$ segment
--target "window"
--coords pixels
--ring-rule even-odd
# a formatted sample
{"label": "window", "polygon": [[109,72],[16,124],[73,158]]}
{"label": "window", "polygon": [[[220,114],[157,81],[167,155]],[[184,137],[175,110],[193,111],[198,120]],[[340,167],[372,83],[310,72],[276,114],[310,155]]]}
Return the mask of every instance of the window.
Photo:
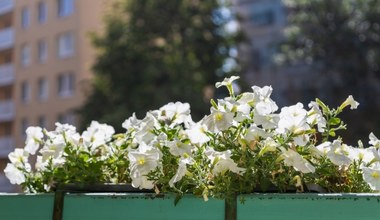
{"label": "window", "polygon": [[45,2],[39,2],[38,5],[38,22],[41,24],[46,22],[47,18],[47,6]]}
{"label": "window", "polygon": [[74,38],[73,33],[69,32],[67,33],[66,33],[59,35],[58,40],[58,56],[61,58],[66,58],[72,56],[74,53]]}
{"label": "window", "polygon": [[23,7],[25,8],[22,8],[21,17],[21,26],[24,28],[26,28],[30,26],[30,12],[28,8],[27,7]]}
{"label": "window", "polygon": [[62,97],[68,97],[73,95],[74,91],[75,78],[73,73],[66,73],[58,76],[58,95]]}
{"label": "window", "polygon": [[30,64],[31,62],[31,49],[29,45],[25,44],[24,43],[21,47],[21,62],[22,66],[26,66]]}
{"label": "window", "polygon": [[44,78],[40,78],[38,81],[38,98],[41,100],[47,100],[48,96],[48,81]]}
{"label": "window", "polygon": [[263,26],[272,25],[275,21],[275,13],[273,10],[269,9],[254,13],[251,15],[251,19],[252,23],[256,26]]}
{"label": "window", "polygon": [[47,59],[47,44],[45,40],[40,40],[38,43],[38,59],[40,63],[42,63],[46,61]]}
{"label": "window", "polygon": [[74,0],[58,0],[58,15],[59,17],[63,17],[71,15],[74,11]]}
{"label": "window", "polygon": [[21,128],[20,132],[22,136],[25,136],[26,134],[26,129],[29,127],[29,123],[27,119],[25,118],[24,117],[21,121]]}
{"label": "window", "polygon": [[28,83],[28,81],[27,83],[26,81],[22,83],[21,86],[21,99],[24,103],[29,102],[30,98],[30,87]]}
{"label": "window", "polygon": [[68,112],[68,113],[59,114],[58,117],[58,121],[63,124],[68,124],[76,126],[75,125],[75,116],[72,112]]}
{"label": "window", "polygon": [[45,116],[42,115],[38,117],[38,126],[42,128],[46,128],[47,126],[47,121]]}

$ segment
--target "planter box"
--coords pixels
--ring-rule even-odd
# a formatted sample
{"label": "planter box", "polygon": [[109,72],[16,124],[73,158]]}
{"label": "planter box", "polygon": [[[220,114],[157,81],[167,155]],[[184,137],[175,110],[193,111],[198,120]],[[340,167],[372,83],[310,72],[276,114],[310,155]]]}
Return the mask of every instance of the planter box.
{"label": "planter box", "polygon": [[[279,219],[284,220],[294,220],[296,219],[311,220],[332,219],[337,220],[371,220],[380,219],[380,194],[250,194],[252,195],[239,196],[237,204],[237,219],[242,220],[254,219],[267,220]],[[245,200],[244,204],[239,203],[239,199]]]}
{"label": "planter box", "polygon": [[32,220],[34,219],[39,220],[51,220],[53,215],[54,194],[4,194],[0,193],[0,220]]}
{"label": "planter box", "polygon": [[[220,219],[235,219],[234,217],[225,215],[225,201],[212,199],[205,203],[203,199],[190,196],[185,196],[175,207],[174,202],[174,195],[157,196],[151,193],[81,193],[77,194],[67,193],[63,199],[62,219],[66,220],[109,219],[117,220],[126,219],[134,219],[138,220],[147,219],[203,219],[207,220]],[[354,220],[380,219],[380,195],[376,194],[251,194],[249,195],[238,196],[236,206],[236,218],[240,220],[253,219],[258,219],[262,220],[271,219],[293,220],[298,219],[314,220],[315,219]],[[22,194],[0,194],[0,220],[36,219],[40,220],[53,219],[54,194],[38,194],[34,195]]]}

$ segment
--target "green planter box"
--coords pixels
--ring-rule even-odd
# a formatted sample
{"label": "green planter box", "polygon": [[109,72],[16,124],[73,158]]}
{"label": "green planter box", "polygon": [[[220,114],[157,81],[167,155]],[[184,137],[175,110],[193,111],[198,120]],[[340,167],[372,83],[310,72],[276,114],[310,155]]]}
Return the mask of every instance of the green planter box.
{"label": "green planter box", "polygon": [[[152,219],[202,219],[206,220],[221,219],[226,219],[225,212],[225,201],[212,199],[205,203],[202,199],[191,196],[185,196],[175,207],[174,202],[175,197],[171,195],[157,196],[153,194],[125,193],[87,193],[73,194],[67,193],[63,201],[62,220],[85,220],[110,219],[114,220],[129,219],[135,220]],[[243,220],[262,220],[271,219],[293,220],[298,219],[315,220],[323,219],[346,220],[367,220],[371,219],[376,220],[380,219],[380,195],[376,194],[252,194],[248,195],[238,196],[236,204],[236,219]],[[0,220],[36,219],[40,220],[53,219],[54,201],[54,194],[38,194],[34,195],[22,194],[0,194]]]}
{"label": "green planter box", "polygon": [[0,194],[0,219],[3,220],[51,220],[53,215],[54,194]]}
{"label": "green planter box", "polygon": [[[241,196],[238,198],[237,209],[237,219],[242,220],[251,220],[255,219],[266,220],[280,219],[285,220],[294,220],[296,219],[311,220],[332,219],[337,220],[380,220],[380,194],[250,194],[252,195]],[[239,203],[239,199],[245,200],[243,204]]]}

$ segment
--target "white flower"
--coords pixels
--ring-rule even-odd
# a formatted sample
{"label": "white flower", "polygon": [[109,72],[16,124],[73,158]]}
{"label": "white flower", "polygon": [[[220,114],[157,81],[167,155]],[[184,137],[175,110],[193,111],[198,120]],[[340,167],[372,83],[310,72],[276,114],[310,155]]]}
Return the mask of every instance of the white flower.
{"label": "white flower", "polygon": [[193,164],[193,159],[189,157],[184,157],[180,159],[177,171],[175,175],[170,179],[169,184],[170,187],[174,187],[174,183],[175,183],[179,181],[185,176],[188,171],[187,170],[187,164]]}
{"label": "white flower", "polygon": [[380,140],[371,132],[369,136],[370,142],[369,140],[369,144],[370,144],[376,148],[380,148]]}
{"label": "white flower", "polygon": [[276,128],[279,120],[279,116],[280,115],[276,114],[260,115],[255,108],[254,112],[254,116],[253,119],[256,125],[260,125],[265,129],[272,129]]}
{"label": "white flower", "polygon": [[272,139],[274,138],[269,137],[265,139],[263,143],[263,147],[261,148],[259,154],[257,155],[261,156],[263,155],[267,152],[271,152],[276,151],[276,150],[279,146],[279,144],[274,140]]}
{"label": "white flower", "polygon": [[43,135],[42,130],[42,128],[38,127],[28,127],[26,130],[26,135],[27,135],[25,143],[26,144],[25,149],[28,152],[33,155],[35,154],[39,147],[42,142]]}
{"label": "white flower", "polygon": [[4,170],[5,176],[9,179],[11,184],[15,184],[19,185],[25,182],[26,179],[24,173],[20,170],[13,164],[8,163],[5,169]]}
{"label": "white flower", "polygon": [[249,118],[250,110],[251,110],[251,106],[246,103],[240,101],[236,101],[230,97],[227,97],[223,100],[218,100],[218,104],[219,106],[223,106],[226,110],[228,112],[230,112],[236,114],[234,118],[235,121],[240,122],[244,120]]}
{"label": "white flower", "polygon": [[315,126],[313,125],[317,124],[318,130],[320,132],[324,132],[326,127],[326,119],[324,118],[322,113],[317,103],[313,101],[308,104],[309,108],[311,108],[308,113],[308,116],[307,121],[310,125]]}
{"label": "white flower", "polygon": [[287,149],[287,150],[283,148],[282,151],[282,156],[284,159],[284,161],[285,165],[289,166],[293,166],[295,170],[299,171],[303,173],[314,173],[315,171],[315,167],[309,162],[300,155],[300,154],[293,150],[289,149]]}
{"label": "white flower", "polygon": [[135,113],[133,113],[133,115],[127,119],[122,123],[122,127],[126,129],[128,131],[133,128],[138,127],[138,126],[141,122],[141,120],[137,119]]}
{"label": "white flower", "polygon": [[293,138],[294,143],[299,146],[305,146],[309,143],[310,137],[308,134],[304,134],[302,135],[303,134],[299,135]]}
{"label": "white flower", "polygon": [[270,134],[266,133],[263,129],[258,127],[254,124],[252,124],[247,130],[245,136],[244,134],[244,139],[248,142],[254,141],[258,141],[262,139],[270,136]]}
{"label": "white flower", "polygon": [[76,133],[76,128],[74,126],[67,124],[62,124],[58,122],[55,123],[56,127],[55,131],[52,133],[57,134],[64,134],[68,137],[75,135],[77,132]]}
{"label": "white flower", "polygon": [[338,166],[347,165],[351,164],[352,160],[349,155],[350,155],[351,149],[352,147],[342,143],[340,140],[334,140],[329,151],[327,152],[327,156],[331,161],[333,163]]}
{"label": "white flower", "polygon": [[190,105],[187,103],[183,103],[179,102],[173,103],[172,102],[160,108],[158,112],[159,112],[158,119],[163,121],[172,123],[174,125],[185,123],[183,124],[187,125],[192,122],[190,112]]}
{"label": "white flower", "polygon": [[232,76],[229,78],[225,77],[227,78],[223,78],[225,79],[221,82],[217,82],[215,85],[216,88],[218,88],[222,86],[227,86],[225,87],[232,86],[232,82],[240,78],[239,76]]}
{"label": "white flower", "polygon": [[303,110],[303,106],[300,102],[295,105],[287,107],[283,107],[279,115],[280,119],[278,123],[278,127],[277,130],[278,132],[283,134],[289,132],[296,134],[304,131],[310,129],[310,127],[307,123],[307,112],[304,108]]}
{"label": "white flower", "polygon": [[203,121],[206,126],[207,126],[208,130],[215,132],[223,131],[228,129],[233,123],[233,118],[234,114],[230,112],[221,111],[221,110],[212,109],[212,111],[210,115],[205,117],[202,121]]}
{"label": "white flower", "polygon": [[193,146],[184,143],[177,139],[176,140],[170,141],[167,144],[167,145],[169,148],[170,153],[174,155],[175,156],[183,156],[184,154],[189,155],[193,154],[191,152],[193,148]]}
{"label": "white flower", "polygon": [[352,160],[360,161],[365,163],[367,164],[369,163],[376,158],[377,153],[376,148],[372,147],[368,147],[370,148],[349,148],[349,155],[348,155],[351,159]]}
{"label": "white flower", "polygon": [[348,95],[350,96],[342,103],[341,108],[342,109],[349,105],[350,105],[350,109],[353,110],[353,109],[357,109],[357,108],[359,104],[357,101],[355,101],[352,95]]}
{"label": "white flower", "polygon": [[255,98],[255,110],[261,115],[267,115],[272,113],[278,110],[278,106],[277,105],[270,97],[271,94],[273,90],[271,86],[265,86],[261,88],[257,86],[253,86],[252,89],[254,93]]}
{"label": "white flower", "polygon": [[133,187],[141,189],[152,189],[154,186],[154,182],[148,179],[146,176],[142,175],[137,171],[131,174],[132,184]]}
{"label": "white flower", "polygon": [[28,163],[29,152],[23,149],[19,148],[15,148],[13,152],[9,153],[8,157],[12,164],[16,166],[17,167],[23,167],[24,165],[24,164]]}
{"label": "white flower", "polygon": [[60,134],[56,135],[50,135],[50,138],[46,141],[44,146],[41,148],[40,152],[43,158],[43,161],[45,161],[49,159],[50,158],[58,158],[62,156],[63,155],[64,147],[66,146],[66,142],[64,136]]}
{"label": "white flower", "polygon": [[369,185],[372,190],[380,190],[380,163],[378,162],[377,162],[370,167],[361,167],[361,168],[363,172],[363,178]]}
{"label": "white flower", "polygon": [[202,144],[208,142],[210,139],[207,135],[206,133],[208,130],[206,126],[201,123],[196,123],[189,129],[185,130],[186,135],[188,136],[192,144]]}
{"label": "white flower", "polygon": [[90,125],[87,129],[87,130],[83,132],[82,136],[81,136],[85,144],[86,145],[90,146],[92,150],[93,151],[100,146],[105,144],[109,141],[111,140],[112,136],[115,132],[115,131],[113,127],[106,124],[102,124],[96,121],[92,121]]}
{"label": "white flower", "polygon": [[211,163],[214,164],[214,169],[213,167],[212,173],[215,175],[222,173],[225,173],[226,171],[230,171],[240,175],[245,172],[245,170],[247,169],[238,167],[236,163],[230,158],[231,156],[231,152],[229,151],[218,152],[213,149],[209,147],[208,147],[205,152],[206,156],[210,159]]}
{"label": "white flower", "polygon": [[[317,146],[316,147],[316,148],[321,154],[321,156],[327,156],[328,152],[330,151],[332,146],[331,147],[331,142],[325,142]],[[320,155],[320,154],[316,153],[319,155]]]}
{"label": "white flower", "polygon": [[128,154],[128,158],[130,162],[130,171],[132,180],[132,184],[134,187],[145,188],[149,188],[153,184],[147,180],[146,175],[151,171],[157,168],[160,164],[160,153],[158,149],[152,147],[147,145],[143,141],[139,146],[139,148],[130,150]]}
{"label": "white flower", "polygon": [[138,144],[143,142],[145,143],[149,143],[153,140],[155,136],[153,133],[154,128],[157,126],[157,120],[152,114],[148,112],[146,116],[139,124],[138,128],[136,128],[136,131],[134,139],[134,143]]}

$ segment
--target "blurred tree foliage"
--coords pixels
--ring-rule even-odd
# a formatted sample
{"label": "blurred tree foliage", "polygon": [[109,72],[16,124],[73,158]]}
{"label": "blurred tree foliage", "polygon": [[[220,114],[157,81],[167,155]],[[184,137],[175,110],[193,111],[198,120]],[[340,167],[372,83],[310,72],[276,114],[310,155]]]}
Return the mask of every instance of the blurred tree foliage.
{"label": "blurred tree foliage", "polygon": [[79,111],[82,119],[82,127],[88,125],[91,120],[97,120],[114,126],[117,130],[121,129],[121,123],[134,112],[139,117],[143,117],[148,110],[156,109],[169,102],[181,101],[190,103],[194,120],[199,119],[210,110],[209,100],[214,96],[214,83],[229,74],[234,73],[233,69],[223,68],[226,60],[230,59],[229,52],[239,38],[239,33],[232,34],[227,32],[225,26],[231,19],[226,10],[222,10],[218,1],[182,0],[119,0],[105,19],[105,30],[103,34],[94,34],[92,38],[93,44],[98,50],[98,56],[93,69],[95,74],[92,84],[92,88],[87,100]]}
{"label": "blurred tree foliage", "polygon": [[330,78],[339,80],[330,80],[328,86],[332,89],[329,94],[330,98],[329,103],[340,103],[348,94],[352,94],[361,104],[358,111],[347,114],[346,118],[349,119],[349,130],[357,129],[350,137],[368,139],[369,131],[379,132],[380,121],[378,115],[380,110],[378,94],[379,94],[380,64],[380,0],[283,0],[289,13],[288,17],[289,27],[285,30],[286,40],[281,49],[286,61],[292,63],[301,62],[312,65],[314,70],[326,75]]}

